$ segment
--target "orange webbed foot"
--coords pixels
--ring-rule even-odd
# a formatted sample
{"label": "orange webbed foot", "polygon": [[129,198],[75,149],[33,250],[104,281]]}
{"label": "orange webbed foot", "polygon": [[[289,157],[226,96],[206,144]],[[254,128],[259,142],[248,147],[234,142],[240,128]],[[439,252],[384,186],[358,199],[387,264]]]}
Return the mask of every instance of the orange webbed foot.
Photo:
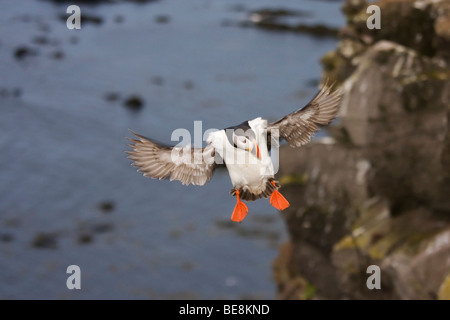
{"label": "orange webbed foot", "polygon": [[239,195],[239,190],[236,190],[236,192],[237,202],[231,217],[232,222],[233,221],[240,222],[244,219],[248,212],[248,208],[246,204],[241,201]]}
{"label": "orange webbed foot", "polygon": [[[279,210],[283,210],[289,207],[290,205],[289,203],[284,197],[278,190],[274,190],[270,197],[270,204]],[[273,181],[271,182],[274,186],[275,185]]]}

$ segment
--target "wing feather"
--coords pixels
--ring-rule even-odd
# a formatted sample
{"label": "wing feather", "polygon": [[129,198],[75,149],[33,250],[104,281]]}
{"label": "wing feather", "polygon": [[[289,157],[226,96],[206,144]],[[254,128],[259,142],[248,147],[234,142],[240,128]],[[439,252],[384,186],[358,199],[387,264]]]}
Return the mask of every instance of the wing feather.
{"label": "wing feather", "polygon": [[336,116],[338,112],[341,99],[341,91],[337,90],[331,91],[332,85],[325,84],[312,100],[304,107],[292,113],[287,115],[278,121],[268,125],[268,133],[275,136],[278,134],[280,139],[281,138],[285,139],[291,147],[299,147],[309,142],[315,132],[319,130],[320,126],[329,124]]}
{"label": "wing feather", "polygon": [[133,149],[130,151],[126,151],[128,158],[133,161],[132,165],[138,168],[138,171],[143,173],[144,176],[156,179],[163,179],[178,180],[184,185],[203,185],[211,179],[216,166],[214,159],[214,148],[209,145],[203,148],[193,148],[189,146],[183,148],[167,146],[153,141],[130,130],[138,139],[127,139],[131,142],[128,146]]}

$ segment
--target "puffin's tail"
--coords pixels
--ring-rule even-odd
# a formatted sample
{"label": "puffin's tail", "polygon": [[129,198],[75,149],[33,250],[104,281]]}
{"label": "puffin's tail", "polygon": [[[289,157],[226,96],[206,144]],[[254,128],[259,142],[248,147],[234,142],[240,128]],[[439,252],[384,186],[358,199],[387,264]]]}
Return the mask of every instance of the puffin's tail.
{"label": "puffin's tail", "polygon": [[236,191],[239,190],[239,195],[241,200],[250,201],[254,201],[263,198],[268,198],[272,195],[274,191],[277,191],[280,186],[278,182],[272,178],[268,179],[266,183],[265,188],[261,193],[257,194],[253,193],[248,189],[241,188],[237,189],[234,188],[229,191],[232,196],[236,196]]}

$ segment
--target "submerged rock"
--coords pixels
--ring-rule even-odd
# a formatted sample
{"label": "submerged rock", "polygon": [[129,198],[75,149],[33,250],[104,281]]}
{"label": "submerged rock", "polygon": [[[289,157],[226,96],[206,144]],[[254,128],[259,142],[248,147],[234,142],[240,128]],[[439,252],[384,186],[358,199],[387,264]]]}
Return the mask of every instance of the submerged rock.
{"label": "submerged rock", "polygon": [[169,23],[170,21],[170,16],[168,15],[159,15],[155,17],[155,21],[158,23],[162,24]]}
{"label": "submerged rock", "polygon": [[32,247],[40,249],[57,249],[57,234],[53,233],[42,232],[38,233],[37,233],[32,241]]}
{"label": "submerged rock", "polygon": [[[83,12],[82,16],[81,14],[81,24],[90,23],[88,24],[101,25],[103,22],[103,18],[100,16],[86,13]],[[69,14],[61,14],[60,16],[59,14],[59,19],[64,22],[66,22],[69,16]]]}
{"label": "submerged rock", "polygon": [[38,55],[38,51],[35,49],[24,46],[23,46],[16,48],[14,52],[14,57],[18,60],[22,60],[28,57],[34,56]]}
{"label": "submerged rock", "polygon": [[115,205],[114,201],[108,200],[102,201],[104,202],[99,203],[98,207],[102,212],[106,214],[106,213],[110,213],[115,209]]}
{"label": "submerged rock", "polygon": [[133,111],[138,111],[143,108],[144,104],[144,102],[142,98],[140,96],[136,95],[133,95],[129,97],[124,101],[124,106]]}
{"label": "submerged rock", "polygon": [[242,25],[243,27],[252,26],[266,30],[277,31],[286,31],[309,34],[318,37],[336,37],[338,32],[336,28],[321,24],[308,24],[303,21],[303,18],[310,16],[310,13],[297,10],[292,10],[281,8],[262,8],[264,9],[255,10],[249,13],[248,18]]}
{"label": "submerged rock", "polygon": [[120,94],[116,92],[108,92],[104,94],[104,98],[106,101],[113,102],[118,101],[120,98]]}
{"label": "submerged rock", "polygon": [[[324,76],[340,83],[344,89],[339,124],[329,128],[333,143],[315,142],[299,149],[282,148],[280,160],[280,180],[288,183],[282,184],[284,193],[291,203],[284,216],[290,236],[289,249],[281,251],[274,271],[276,275],[283,269],[283,278],[277,277],[279,298],[300,298],[303,290],[299,284],[299,277],[315,288],[314,298],[364,299],[431,299],[448,297],[450,266],[450,158],[450,60],[445,50],[450,42],[442,26],[450,21],[447,1],[380,1],[373,3],[381,7],[382,30],[368,30],[365,25],[367,2],[348,0],[344,8],[349,24],[341,30],[339,46],[323,58]],[[367,269],[369,265],[378,265],[381,271],[381,289],[370,290],[365,283],[368,278]]]}
{"label": "submerged rock", "polygon": [[0,242],[7,243],[12,242],[14,239],[13,235],[9,233],[1,233],[0,236]]}

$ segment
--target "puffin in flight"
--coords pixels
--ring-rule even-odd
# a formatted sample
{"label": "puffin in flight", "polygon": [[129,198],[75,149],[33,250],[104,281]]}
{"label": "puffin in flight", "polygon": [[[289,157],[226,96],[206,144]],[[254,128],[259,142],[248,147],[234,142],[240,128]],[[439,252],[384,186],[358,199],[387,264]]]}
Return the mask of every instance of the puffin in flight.
{"label": "puffin in flight", "polygon": [[243,201],[254,201],[261,198],[270,198],[270,204],[279,210],[283,210],[289,207],[289,203],[278,190],[280,186],[274,177],[275,174],[271,150],[272,146],[277,146],[279,139],[284,139],[292,147],[300,147],[310,141],[312,136],[321,126],[329,124],[337,115],[341,99],[340,90],[331,90],[332,85],[325,84],[311,101],[304,107],[285,116],[276,122],[270,123],[260,117],[242,123],[242,124],[209,133],[206,146],[202,148],[196,148],[189,146],[168,146],[130,131],[135,135],[137,139],[129,139],[132,150],[126,152],[133,165],[145,176],[156,179],[163,179],[178,180],[184,185],[203,185],[210,180],[216,167],[226,165],[233,187],[230,192],[231,196],[236,196],[237,202],[231,217],[232,221],[241,222],[248,213],[248,208]]}

